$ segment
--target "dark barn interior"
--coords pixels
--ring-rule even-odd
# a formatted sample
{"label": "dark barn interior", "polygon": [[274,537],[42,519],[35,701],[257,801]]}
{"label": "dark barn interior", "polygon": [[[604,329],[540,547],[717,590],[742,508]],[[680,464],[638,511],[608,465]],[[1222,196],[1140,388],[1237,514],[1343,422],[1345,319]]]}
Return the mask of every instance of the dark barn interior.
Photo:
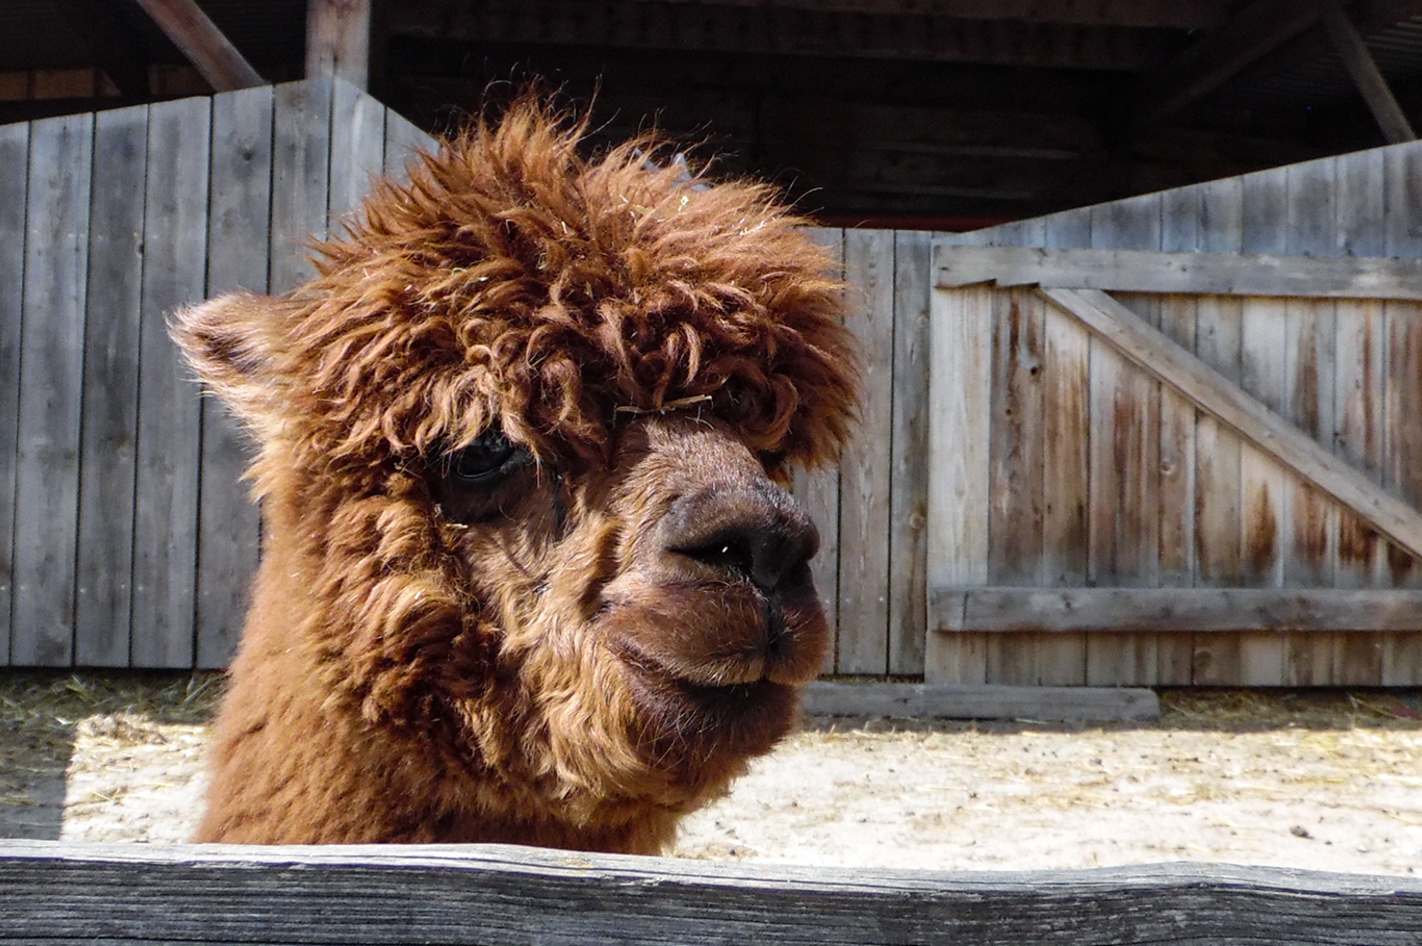
{"label": "dark barn interior", "polygon": [[611,138],[653,123],[679,140],[702,143],[728,168],[772,179],[828,224],[964,229],[1411,138],[1411,118],[1422,113],[1422,0],[914,0],[316,0],[9,0],[0,7],[0,123],[209,92],[243,80],[203,75],[224,54],[206,38],[181,40],[187,21],[201,14],[264,81],[282,81],[331,67],[428,129],[446,129],[520,81],[538,76],[581,103],[596,97],[595,116]]}

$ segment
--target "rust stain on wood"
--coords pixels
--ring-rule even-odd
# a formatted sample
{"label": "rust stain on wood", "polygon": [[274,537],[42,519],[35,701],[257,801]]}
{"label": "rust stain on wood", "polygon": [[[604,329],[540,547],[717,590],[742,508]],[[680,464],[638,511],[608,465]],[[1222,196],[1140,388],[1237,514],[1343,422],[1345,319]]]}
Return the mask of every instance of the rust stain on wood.
{"label": "rust stain on wood", "polygon": [[1278,556],[1278,524],[1274,512],[1268,482],[1255,483],[1249,498],[1249,518],[1245,541],[1246,546],[1245,553],[1252,573],[1258,575],[1266,574],[1273,568]]}
{"label": "rust stain on wood", "polygon": [[1322,572],[1328,551],[1329,539],[1328,505],[1313,490],[1301,488],[1295,493],[1294,514],[1294,540],[1298,554],[1311,569],[1317,572]]}
{"label": "rust stain on wood", "polygon": [[1338,555],[1341,562],[1347,564],[1367,564],[1372,562],[1380,536],[1357,516],[1345,510],[1341,512],[1338,533]]}

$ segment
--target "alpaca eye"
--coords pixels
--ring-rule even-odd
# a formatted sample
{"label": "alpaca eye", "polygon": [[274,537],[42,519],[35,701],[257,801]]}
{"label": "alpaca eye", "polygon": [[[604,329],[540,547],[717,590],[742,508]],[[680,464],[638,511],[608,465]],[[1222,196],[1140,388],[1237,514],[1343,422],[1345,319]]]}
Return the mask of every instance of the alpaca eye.
{"label": "alpaca eye", "polygon": [[507,473],[511,465],[527,453],[516,447],[504,435],[494,432],[490,432],[483,435],[451,458],[448,477],[461,485],[476,486],[486,486],[495,483]]}

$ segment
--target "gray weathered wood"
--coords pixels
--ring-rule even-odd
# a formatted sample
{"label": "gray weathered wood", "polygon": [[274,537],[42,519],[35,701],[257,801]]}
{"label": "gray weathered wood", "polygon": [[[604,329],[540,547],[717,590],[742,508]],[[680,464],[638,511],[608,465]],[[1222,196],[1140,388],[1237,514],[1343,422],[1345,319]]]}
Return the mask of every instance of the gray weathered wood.
{"label": "gray weathered wood", "polygon": [[941,685],[870,682],[815,681],[804,689],[802,701],[804,713],[811,716],[876,717],[931,719],[1014,719],[1044,722],[1071,721],[1136,721],[1157,719],[1160,715],[1159,701],[1152,690],[1120,687],[1051,686],[1037,685]]}
{"label": "gray weathered wood", "polygon": [[890,674],[923,674],[925,637],[927,488],[930,474],[928,463],[928,408],[930,261],[930,233],[902,231],[895,234],[894,281],[893,421],[890,442],[893,455],[890,487],[889,662]]}
{"label": "gray weathered wood", "polygon": [[0,234],[8,235],[0,241],[0,662],[9,662],[11,631],[10,619],[13,594],[15,492],[20,388],[21,330],[24,276],[29,137],[29,124],[0,126]]}
{"label": "gray weathered wood", "polygon": [[311,238],[324,239],[327,233],[333,82],[328,78],[278,85],[275,90],[272,215],[270,241],[270,290],[275,293],[287,292],[309,280],[312,275],[306,244]]}
{"label": "gray weathered wood", "polygon": [[415,162],[420,152],[433,152],[437,147],[439,141],[396,112],[387,110],[385,123],[384,174],[400,180],[408,180],[408,167]]}
{"label": "gray weathered wood", "polygon": [[[248,462],[252,446],[236,420],[216,399],[204,398],[202,406],[202,449],[198,543],[196,665],[203,668],[225,667],[235,651],[246,610],[248,589],[257,565],[260,543],[260,515],[239,479]],[[269,86],[216,95],[213,100],[213,140],[224,143],[214,151],[211,159],[207,289],[208,297],[239,288],[265,293],[268,287],[268,240],[271,196],[273,91]]]}
{"label": "gray weathered wood", "polygon": [[1411,589],[1331,589],[1083,588],[1061,589],[991,587],[971,589],[938,589],[931,595],[930,626],[939,631],[973,631],[982,633],[1092,631],[1158,631],[1162,632],[1279,631],[1292,630],[1313,632],[1422,631],[1422,591]]}
{"label": "gray weathered wood", "polygon": [[[991,383],[991,291],[983,288],[934,291],[931,301],[930,422],[929,465],[933,472],[929,485],[929,535],[927,571],[929,588],[986,584],[988,580],[990,432],[988,397]],[[926,643],[925,679],[930,683],[986,683],[985,642],[981,637],[931,635]]]}
{"label": "gray weathered wood", "polygon": [[674,944],[774,943],[783,946],[914,943],[966,946],[1079,946],[1086,943],[1252,944],[1405,944],[1422,936],[1422,882],[1412,879],[1203,864],[1171,864],[1075,871],[956,873],[724,864],[482,845],[298,848],[87,845],[0,841],[0,942],[51,941],[265,943],[498,943],[504,946],[584,946],[589,943]]}
{"label": "gray weathered wood", "polygon": [[309,0],[307,5],[306,58],[306,77],[328,76],[342,80],[361,90],[367,89],[370,69],[370,48],[373,0]]}
{"label": "gray weathered wood", "polygon": [[66,666],[72,662],[84,325],[93,134],[93,115],[78,115],[33,122],[31,130],[26,231],[16,475],[13,622],[11,637],[11,662],[39,666]]}
{"label": "gray weathered wood", "polygon": [[879,674],[887,673],[891,439],[872,432],[891,430],[893,402],[892,375],[893,360],[894,240],[893,231],[852,229],[845,232],[845,275],[850,287],[846,323],[857,336],[861,358],[860,425],[864,434],[851,440],[840,462],[839,624],[841,629],[837,666],[840,673]]}
{"label": "gray weathered wood", "polygon": [[211,101],[202,97],[159,104],[150,108],[148,150],[149,179],[164,183],[147,191],[142,305],[134,562],[132,658],[135,665],[147,667],[189,667],[193,665],[201,440],[201,404],[198,391],[167,332],[167,318],[176,307],[202,300],[205,291]]}
{"label": "gray weathered wood", "polygon": [[373,181],[383,174],[386,139],[386,109],[378,100],[346,81],[333,81],[331,132],[330,188],[328,198],[328,211],[332,236],[340,235],[340,219],[356,212],[369,192]]}
{"label": "gray weathered wood", "polygon": [[[830,673],[835,672],[840,629],[838,617],[839,594],[840,522],[840,473],[837,466],[812,471],[796,470],[793,492],[816,526],[821,538],[819,550],[810,563],[812,575],[823,606],[834,643],[826,655],[823,671]],[[843,267],[843,230],[827,228],[815,228],[807,231],[810,238],[825,248],[838,266]]]}
{"label": "gray weathered wood", "polygon": [[97,177],[92,199],[85,351],[78,550],[75,662],[82,666],[128,666],[130,655],[130,628],[139,362],[139,335],[144,246],[144,196],[147,167],[148,106],[141,106],[98,113],[95,117],[94,161]]}
{"label": "gray weathered wood", "polygon": [[1135,361],[1190,397],[1197,405],[1220,418],[1301,476],[1334,497],[1415,555],[1422,549],[1422,517],[1415,508],[1378,489],[1372,482],[1287,422],[1228,383],[1195,358],[1146,325],[1104,293],[1093,290],[1042,290],[1049,298],[1077,316]]}
{"label": "gray weathered wood", "polygon": [[1137,249],[1047,249],[1039,247],[940,245],[935,250],[936,284],[942,288],[989,282],[1002,286],[1030,285],[1140,292],[1422,300],[1422,260],[1378,257],[1318,256],[1253,253],[1166,252]]}

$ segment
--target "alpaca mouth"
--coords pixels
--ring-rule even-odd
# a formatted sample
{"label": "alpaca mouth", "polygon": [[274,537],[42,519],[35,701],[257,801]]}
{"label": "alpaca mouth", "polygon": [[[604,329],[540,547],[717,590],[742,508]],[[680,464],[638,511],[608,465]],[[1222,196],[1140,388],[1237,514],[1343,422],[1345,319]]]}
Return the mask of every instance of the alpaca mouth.
{"label": "alpaca mouth", "polygon": [[764,658],[734,658],[722,666],[698,668],[689,672],[672,668],[625,644],[614,649],[629,673],[633,696],[645,720],[653,724],[650,728],[685,738],[693,736],[713,736],[724,742],[725,736],[748,729],[763,731],[768,723],[776,732],[774,739],[783,733],[793,716],[797,686],[777,680],[767,672],[771,663]]}

